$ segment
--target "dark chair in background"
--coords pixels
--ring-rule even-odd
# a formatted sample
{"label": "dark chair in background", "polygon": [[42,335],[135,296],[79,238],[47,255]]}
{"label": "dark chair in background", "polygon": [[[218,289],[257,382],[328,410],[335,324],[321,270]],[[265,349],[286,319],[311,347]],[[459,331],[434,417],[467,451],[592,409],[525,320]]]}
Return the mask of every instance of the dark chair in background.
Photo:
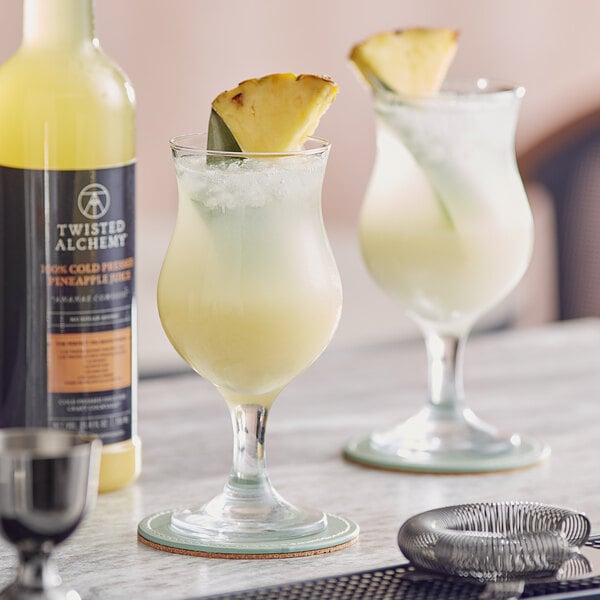
{"label": "dark chair in background", "polygon": [[554,213],[558,298],[558,319],[567,319],[600,315],[600,110],[596,110],[561,127],[547,136],[528,151],[519,156],[519,167],[526,186],[542,185],[552,202]]}

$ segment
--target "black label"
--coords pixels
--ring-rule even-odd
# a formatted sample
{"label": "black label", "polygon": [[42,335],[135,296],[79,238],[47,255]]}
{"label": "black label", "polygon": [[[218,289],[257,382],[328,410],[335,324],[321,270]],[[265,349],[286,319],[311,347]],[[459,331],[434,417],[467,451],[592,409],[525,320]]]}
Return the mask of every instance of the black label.
{"label": "black label", "polygon": [[129,439],[132,434],[132,392],[135,374],[132,364],[132,307],[134,296],[134,185],[135,171],[132,165],[88,171],[59,171],[25,170],[0,167],[0,348],[0,426],[47,426],[99,434],[106,444]]}

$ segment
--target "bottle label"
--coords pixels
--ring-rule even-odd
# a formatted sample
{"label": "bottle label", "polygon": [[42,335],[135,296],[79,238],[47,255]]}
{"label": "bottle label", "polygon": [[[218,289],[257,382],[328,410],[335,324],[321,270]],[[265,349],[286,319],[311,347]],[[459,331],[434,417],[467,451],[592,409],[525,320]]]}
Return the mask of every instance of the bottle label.
{"label": "bottle label", "polygon": [[[15,274],[5,298],[20,323],[19,329],[13,329],[20,354],[16,362],[25,361],[25,368],[16,370],[25,375],[23,395],[27,404],[23,418],[26,425],[39,425],[98,434],[106,444],[132,438],[133,418],[132,403],[135,386],[132,345],[135,259],[134,214],[134,164],[125,166],[87,171],[59,171],[23,170],[0,167],[2,208],[20,206],[24,217],[15,219],[16,230],[10,234],[16,246],[10,250],[11,254],[22,252],[25,257],[21,275]],[[45,376],[37,378],[32,369],[41,369]],[[4,376],[12,377],[3,360]],[[18,384],[12,383],[12,393],[18,390]],[[21,311],[17,307],[20,301],[25,306]],[[10,249],[5,242],[5,254]],[[6,334],[3,343],[6,351]]]}

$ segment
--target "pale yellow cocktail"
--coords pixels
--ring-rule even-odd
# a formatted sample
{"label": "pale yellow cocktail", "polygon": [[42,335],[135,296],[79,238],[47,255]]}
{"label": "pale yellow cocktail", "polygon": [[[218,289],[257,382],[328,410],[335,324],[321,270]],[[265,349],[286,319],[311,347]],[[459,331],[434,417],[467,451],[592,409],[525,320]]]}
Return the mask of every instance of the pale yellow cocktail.
{"label": "pale yellow cocktail", "polygon": [[424,333],[428,360],[428,389],[426,406],[412,417],[391,428],[356,437],[346,445],[345,454],[354,460],[379,467],[438,472],[476,472],[513,468],[531,464],[547,454],[547,448],[537,442],[501,432],[479,419],[465,404],[462,369],[465,341],[477,319],[506,296],[523,276],[532,254],[533,220],[515,159],[514,137],[523,87],[484,79],[448,82],[446,76],[458,47],[458,30],[417,27],[380,32],[354,45],[349,57],[372,92],[377,126],[377,157],[360,215],[360,236],[364,260],[375,281],[403,307]]}
{"label": "pale yellow cocktail", "polygon": [[465,340],[478,318],[508,295],[523,276],[531,256],[533,241],[532,215],[516,165],[513,140],[522,88],[480,80],[468,84],[459,83],[435,94],[416,96],[400,95],[377,89],[374,96],[377,125],[377,158],[360,216],[359,231],[364,260],[373,278],[421,328],[425,337],[429,367],[428,404],[419,413],[394,427],[355,438],[346,446],[346,454],[356,461],[392,468],[444,472],[484,471],[517,467],[537,461],[548,450],[539,443],[513,434],[504,434],[477,418],[465,404],[462,382],[462,362]]}
{"label": "pale yellow cocktail", "polygon": [[[452,108],[380,107],[378,115],[377,161],[360,217],[360,238],[365,261],[375,280],[417,320],[433,324],[438,331],[460,335],[465,333],[479,316],[508,294],[521,278],[529,262],[533,239],[533,225],[530,211],[511,153],[504,151],[495,155],[486,148],[495,113],[495,130],[510,136],[510,126],[501,94],[497,101],[498,109],[484,107],[489,119],[487,128],[480,130],[482,138],[478,150],[474,139],[478,131],[469,120],[471,113],[449,119],[444,112],[452,114]],[[433,123],[427,124],[434,133],[420,132],[414,116],[429,112],[428,121],[439,120],[439,128]],[[455,131],[448,131],[448,122],[452,123]],[[471,136],[464,136],[468,126]],[[419,149],[418,144],[426,146],[427,150]],[[451,96],[444,101],[452,105]]]}
{"label": "pale yellow cocktail", "polygon": [[273,402],[280,391],[321,354],[331,339],[341,316],[342,294],[340,278],[326,234],[321,211],[321,191],[331,144],[311,135],[338,92],[337,84],[328,77],[286,72],[243,80],[234,88],[223,91],[212,101],[207,134],[182,135],[169,140],[177,177],[179,206],[175,227],[158,282],[158,306],[163,327],[173,346],[192,368],[215,386],[227,403],[233,429],[232,467],[221,492],[199,505],[159,512],[144,519],[138,527],[141,539],[201,555],[249,558],[297,556],[341,547],[356,540],[359,526],[343,517],[290,503],[273,488],[266,467],[266,422]]}
{"label": "pale yellow cocktail", "polygon": [[204,158],[190,157],[177,161],[180,205],[176,228],[160,276],[158,298],[161,320],[172,344],[192,367],[217,386],[226,399],[269,405],[280,390],[319,355],[329,342],[338,322],[341,308],[341,283],[323,231],[320,209],[320,191],[325,157],[311,157],[311,164],[302,156],[274,159],[247,159],[221,164],[207,164]]}

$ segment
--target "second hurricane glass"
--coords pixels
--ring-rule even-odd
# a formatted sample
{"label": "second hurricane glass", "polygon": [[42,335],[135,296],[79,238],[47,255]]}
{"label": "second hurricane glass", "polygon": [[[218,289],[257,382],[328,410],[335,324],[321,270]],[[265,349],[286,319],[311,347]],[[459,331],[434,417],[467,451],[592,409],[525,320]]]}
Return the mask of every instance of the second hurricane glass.
{"label": "second hurricane glass", "polygon": [[533,241],[533,223],[527,198],[517,169],[514,150],[514,135],[523,89],[480,80],[450,86],[437,95],[403,98],[382,89],[373,92],[377,122],[377,158],[360,217],[360,237],[364,259],[373,279],[401,305],[424,333],[429,363],[428,404],[417,415],[391,429],[356,438],[345,448],[348,457],[375,466],[403,469],[450,472],[495,470],[523,466],[539,460],[548,451],[544,446],[515,434],[502,434],[475,416],[465,403],[462,381],[462,357],[466,339],[476,320],[508,294],[520,280],[530,260]]}
{"label": "second hurricane glass", "polygon": [[233,466],[223,492],[200,508],[174,511],[169,519],[172,532],[198,540],[201,547],[235,550],[249,543],[264,543],[263,551],[285,549],[284,541],[323,534],[331,524],[331,516],[317,510],[299,508],[284,500],[271,486],[265,463],[265,430],[268,412],[278,393],[321,354],[332,338],[340,317],[342,294],[340,279],[323,225],[321,209],[321,190],[330,144],[312,138],[302,151],[275,154],[208,152],[203,134],[173,138],[171,145],[179,189],[179,207],[176,225],[159,279],[158,300],[161,321],[171,343],[192,368],[214,385],[229,406],[234,432]]}

